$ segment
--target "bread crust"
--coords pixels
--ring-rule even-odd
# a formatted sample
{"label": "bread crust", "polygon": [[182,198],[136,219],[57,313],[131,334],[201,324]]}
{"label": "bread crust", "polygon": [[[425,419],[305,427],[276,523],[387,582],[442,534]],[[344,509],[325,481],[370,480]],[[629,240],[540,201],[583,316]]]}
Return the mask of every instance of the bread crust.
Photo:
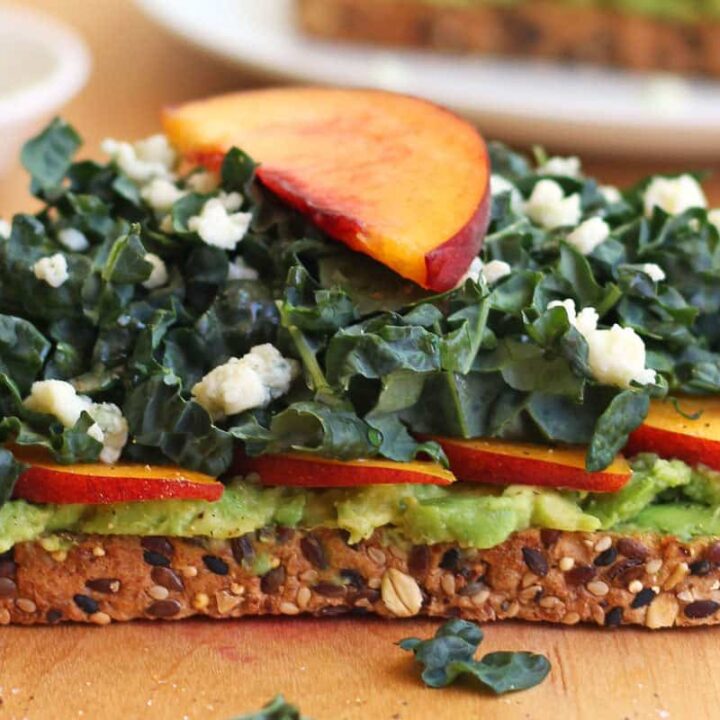
{"label": "bread crust", "polygon": [[578,533],[532,530],[515,533],[501,545],[487,550],[468,550],[449,544],[411,546],[394,540],[392,535],[379,530],[368,540],[352,546],[343,531],[323,529],[310,532],[280,528],[268,529],[228,541],[128,536],[69,536],[69,550],[46,550],[40,542],[21,543],[0,559],[0,624],[50,624],[68,621],[105,624],[136,619],[181,619],[196,615],[220,618],[268,615],[371,613],[387,618],[416,616],[459,617],[482,622],[511,618],[567,624],[594,623],[602,626],[637,625],[653,628],[720,623],[720,540],[706,539],[685,543],[671,537],[647,535],[629,537],[608,533]]}
{"label": "bread crust", "polygon": [[330,39],[432,49],[452,52],[523,56],[541,59],[558,59],[618,66],[644,71],[653,70],[714,75],[720,75],[720,22],[711,20],[696,23],[676,22],[630,13],[621,13],[599,7],[576,7],[550,0],[535,0],[510,6],[443,7],[410,0],[297,0],[297,13],[300,25],[307,33]]}

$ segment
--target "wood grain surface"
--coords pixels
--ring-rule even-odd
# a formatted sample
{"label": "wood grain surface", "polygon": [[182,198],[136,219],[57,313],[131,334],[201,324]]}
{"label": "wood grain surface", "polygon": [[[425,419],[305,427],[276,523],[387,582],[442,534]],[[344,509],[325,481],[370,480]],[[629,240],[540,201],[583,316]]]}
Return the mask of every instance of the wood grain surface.
{"label": "wood grain surface", "polygon": [[[225,720],[256,708],[280,691],[316,720],[543,720],[708,719],[720,717],[720,688],[716,669],[720,663],[720,629],[655,632],[538,626],[510,623],[487,626],[483,650],[524,649],[547,653],[554,667],[545,685],[525,693],[497,698],[480,694],[470,683],[446,690],[424,689],[410,656],[393,645],[405,635],[429,636],[437,625],[427,622],[396,622],[350,619],[294,619],[227,622],[144,623],[106,627],[0,628],[0,719],[57,720],[84,719]],[[94,54],[95,71],[87,88],[63,113],[81,130],[93,155],[102,137],[136,138],[156,130],[159,107],[182,100],[260,84],[263,80],[228,66],[180,43],[146,20],[131,3],[121,0],[25,0],[24,4],[44,9],[76,26],[86,38]],[[675,169],[661,161],[653,165],[630,163],[599,157],[589,159],[585,167],[608,182],[631,182],[648,172]],[[0,215],[32,207],[24,175],[18,166],[0,182]],[[720,176],[709,182],[709,193],[720,205]]]}
{"label": "wood grain surface", "polygon": [[0,718],[56,720],[85,719],[228,720],[259,706],[280,691],[315,720],[589,720],[605,718],[643,720],[718,718],[718,675],[710,670],[718,663],[717,636],[714,630],[604,632],[587,628],[546,628],[514,623],[487,625],[483,650],[528,649],[548,654],[554,670],[542,686],[519,694],[496,697],[482,694],[470,683],[439,691],[423,687],[411,657],[393,644],[409,635],[427,636],[435,630],[433,623],[331,618],[220,622],[143,623],[103,628],[5,628],[0,631],[0,672],[3,702]]}

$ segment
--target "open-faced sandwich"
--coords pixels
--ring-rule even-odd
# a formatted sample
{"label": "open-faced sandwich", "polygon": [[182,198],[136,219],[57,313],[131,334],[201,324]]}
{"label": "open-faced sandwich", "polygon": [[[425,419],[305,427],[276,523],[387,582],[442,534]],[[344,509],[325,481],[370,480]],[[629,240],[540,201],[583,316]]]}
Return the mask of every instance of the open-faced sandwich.
{"label": "open-faced sandwich", "polygon": [[425,101],[381,92],[294,88],[232,94],[167,110],[163,134],[133,144],[107,140],[108,163],[73,160],[81,139],[58,119],[24,147],[22,158],[43,207],[36,215],[17,214],[0,233],[0,624],[210,616],[376,613],[387,617],[456,616],[480,621],[505,618],[658,627],[720,622],[720,221],[694,176],[652,177],[623,192],[584,176],[577,158],[524,158],[495,143],[487,147],[472,125]]}
{"label": "open-faced sandwich", "polygon": [[540,58],[616,65],[639,70],[658,70],[720,75],[720,0],[297,0],[297,15],[302,28],[313,35],[337,40],[371,42],[396,46],[423,47],[438,50]]}

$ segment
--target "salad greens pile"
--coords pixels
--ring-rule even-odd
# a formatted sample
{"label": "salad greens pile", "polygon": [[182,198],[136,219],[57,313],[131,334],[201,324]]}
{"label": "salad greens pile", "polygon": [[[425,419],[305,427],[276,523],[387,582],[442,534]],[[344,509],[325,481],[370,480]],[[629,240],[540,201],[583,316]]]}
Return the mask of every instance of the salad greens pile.
{"label": "salad greens pile", "polygon": [[[341,459],[379,456],[404,462],[419,456],[446,460],[438,444],[415,438],[432,433],[464,437],[491,436],[588,445],[587,468],[605,468],[646,414],[650,397],[673,392],[720,393],[720,234],[700,207],[672,216],[656,207],[651,217],[643,216],[642,184],[609,201],[592,178],[552,176],[568,193],[580,193],[583,217],[600,216],[611,226],[611,236],[586,257],[565,240],[568,230],[539,228],[518,208],[511,191],[495,193],[482,259],[509,262],[512,272],[494,284],[470,278],[450,292],[432,295],[331,239],[268,193],[255,179],[255,163],[238,148],[228,152],[221,167],[221,187],[206,194],[191,191],[190,172],[177,181],[186,192],[164,216],[144,201],[137,186],[116,164],[73,160],[82,141],[71,127],[57,119],[23,149],[22,160],[32,179],[31,191],[44,205],[37,214],[16,214],[8,238],[0,237],[0,445],[0,502],[9,497],[21,467],[6,445],[42,446],[60,463],[94,461],[103,446],[86,432],[94,420],[84,411],[74,427],[65,428],[52,416],[30,411],[22,403],[36,379],[64,379],[93,401],[117,403],[128,422],[131,438],[122,456],[129,461],[177,464],[220,477],[228,468],[238,442],[250,454],[282,452],[292,448]],[[191,389],[209,371],[267,341],[301,364],[303,372],[285,397],[216,423],[191,396]],[[658,372],[656,384],[622,388],[599,384],[588,367],[588,344],[562,308],[547,305],[567,299],[596,308],[603,327],[615,323],[635,329],[647,345],[649,366]],[[253,220],[235,252],[206,244],[187,225],[219,191],[239,191]],[[493,172],[512,182],[526,199],[544,175],[522,156],[494,143],[490,148]],[[35,277],[33,263],[59,251],[67,258],[69,278],[58,288]],[[157,254],[168,267],[168,283],[150,290],[144,286],[153,269],[145,254]],[[72,227],[90,242],[85,251],[72,251],[58,241],[58,232]],[[231,279],[228,269],[237,256],[258,273],[257,279]],[[646,262],[660,263],[668,279],[658,283],[641,269]]]}

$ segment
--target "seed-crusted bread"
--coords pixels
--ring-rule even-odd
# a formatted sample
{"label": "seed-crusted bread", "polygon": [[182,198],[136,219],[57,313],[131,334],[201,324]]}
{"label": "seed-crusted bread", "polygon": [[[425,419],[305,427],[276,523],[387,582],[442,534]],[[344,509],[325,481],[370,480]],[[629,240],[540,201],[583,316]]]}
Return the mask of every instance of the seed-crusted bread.
{"label": "seed-crusted bread", "polygon": [[297,0],[298,19],[303,29],[310,34],[330,39],[427,48],[448,51],[521,56],[578,61],[620,66],[638,70],[655,70],[720,75],[720,22],[708,19],[702,22],[675,22],[639,14],[621,13],[598,6],[574,6],[552,0],[536,0],[511,5],[479,4],[462,7],[451,7],[409,0]]}
{"label": "seed-crusted bread", "polygon": [[228,541],[124,536],[75,536],[68,550],[45,549],[40,542],[22,543],[0,558],[0,624],[51,624],[65,621],[88,622],[100,625],[135,619],[180,619],[198,614],[218,618],[267,615],[372,613],[389,618],[417,616],[461,617],[482,622],[510,618],[568,624],[588,622],[608,627],[633,624],[656,628],[720,623],[720,541],[707,539],[684,543],[672,537],[528,530],[512,535],[505,543],[488,550],[465,550],[449,544],[411,546],[393,541],[393,536],[378,530],[371,539],[351,546],[342,530],[303,531],[279,528],[261,531]]}

